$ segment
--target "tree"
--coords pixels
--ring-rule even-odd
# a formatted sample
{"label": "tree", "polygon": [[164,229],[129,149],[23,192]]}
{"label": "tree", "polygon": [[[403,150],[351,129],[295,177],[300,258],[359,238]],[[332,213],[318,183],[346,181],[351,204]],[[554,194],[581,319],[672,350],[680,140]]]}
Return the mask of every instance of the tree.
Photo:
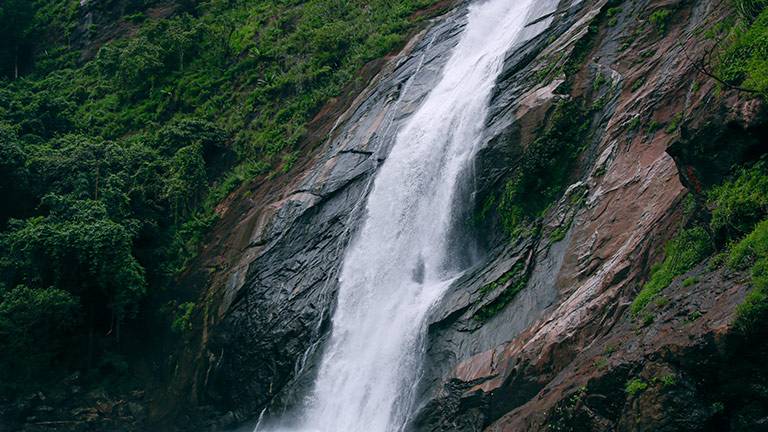
{"label": "tree", "polygon": [[180,72],[184,70],[184,62],[185,54],[191,50],[201,33],[201,26],[188,15],[184,14],[167,22],[168,27],[166,31],[169,40],[171,44],[171,49],[177,53]]}
{"label": "tree", "polygon": [[14,128],[6,124],[0,123],[0,197],[3,197],[4,204],[0,209],[0,228],[4,226],[10,216],[18,216],[32,206],[29,197],[28,173],[26,165],[27,158]]}
{"label": "tree", "polygon": [[106,207],[102,202],[93,200],[77,200],[50,194],[44,200],[44,206],[50,209],[49,215],[10,222],[8,232],[0,236],[0,251],[5,258],[0,264],[3,280],[7,286],[24,285],[41,287],[52,286],[70,293],[80,298],[83,306],[88,308],[89,326],[100,325],[116,330],[115,334],[119,339],[119,327],[123,320],[135,312],[139,301],[145,295],[146,287],[143,268],[132,255],[132,230],[108,218]]}
{"label": "tree", "polygon": [[2,75],[15,79],[19,77],[21,62],[30,59],[29,53],[32,47],[32,40],[31,36],[34,22],[34,2],[27,0],[4,0],[0,5],[0,27],[3,32],[3,36],[0,40],[0,67],[2,67]]}
{"label": "tree", "polygon": [[148,83],[150,93],[154,88],[155,82],[164,70],[164,64],[162,61],[164,54],[162,48],[148,39],[147,37],[142,35],[127,41],[121,48],[119,52],[118,62],[117,77],[122,88],[134,94],[147,90]]}
{"label": "tree", "polygon": [[8,390],[14,384],[28,385],[31,378],[39,378],[53,367],[53,360],[66,346],[66,339],[79,320],[79,305],[77,299],[69,293],[60,289],[48,288],[33,289],[23,285],[6,292],[0,291],[0,390]]}
{"label": "tree", "polygon": [[171,161],[169,177],[166,184],[166,196],[169,202],[176,221],[188,215],[199,206],[207,188],[207,180],[201,144],[197,143],[178,150]]}

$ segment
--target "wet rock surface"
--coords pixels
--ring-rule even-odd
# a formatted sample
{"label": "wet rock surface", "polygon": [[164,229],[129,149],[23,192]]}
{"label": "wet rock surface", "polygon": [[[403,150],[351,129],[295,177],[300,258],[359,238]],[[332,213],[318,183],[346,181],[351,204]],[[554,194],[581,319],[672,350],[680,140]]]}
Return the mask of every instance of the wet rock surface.
{"label": "wet rock surface", "polygon": [[[695,379],[684,378],[674,392],[657,385],[638,398],[626,397],[625,382],[637,374],[650,383],[663,376],[684,376],[690,372],[684,364],[699,356],[722,362],[718,341],[728,330],[736,309],[748,288],[738,276],[713,274],[699,268],[709,281],[693,290],[682,288],[680,281],[667,289],[675,297],[646,326],[631,317],[627,308],[645,280],[651,264],[659,259],[666,239],[679,227],[681,198],[705,172],[709,184],[720,181],[734,162],[742,162],[759,147],[761,107],[734,94],[715,97],[711,83],[697,72],[689,58],[701,56],[708,43],[697,38],[697,30],[722,17],[724,5],[714,2],[594,2],[571,5],[540,38],[548,42],[537,48],[537,41],[508,60],[509,73],[500,84],[488,130],[493,135],[480,156],[480,165],[489,167],[488,185],[504,177],[504,165],[493,162],[529,144],[554,100],[561,97],[584,97],[602,106],[593,114],[590,136],[569,192],[544,217],[540,234],[513,244],[500,245],[474,273],[456,284],[438,307],[431,324],[426,364],[429,371],[423,385],[425,403],[414,425],[420,430],[482,430],[505,431],[558,430],[705,430],[714,424],[708,393]],[[549,83],[535,83],[536,72],[554,60],[551,54],[568,52],[590,37],[592,46],[565,96],[557,76]],[[522,261],[529,270],[524,289],[493,317],[479,324],[474,311],[516,281],[510,279],[489,294],[484,289]],[[688,155],[696,153],[697,138],[713,137],[730,142],[735,134],[739,145],[717,171]],[[650,29],[644,17],[662,6],[674,11],[673,23],[664,35]],[[690,119],[682,128],[668,127],[674,116]],[[619,7],[616,18],[606,26],[605,10]],[[652,122],[662,125],[654,130],[646,126]]]}
{"label": "wet rock surface", "polygon": [[84,383],[80,375],[76,373],[69,377],[57,389],[25,395],[13,401],[0,401],[0,431],[9,432],[22,430],[32,432],[56,431],[79,432],[102,430],[118,432],[137,432],[145,430],[148,426],[148,397],[145,391],[139,390],[112,392],[102,389],[93,390],[86,392]]}
{"label": "wet rock surface", "polygon": [[[469,230],[485,249],[477,261],[434,308],[429,323],[418,409],[409,428],[428,431],[645,430],[721,430],[724,418],[717,405],[723,378],[707,379],[707,371],[730,362],[729,334],[735,310],[749,288],[745,275],[699,266],[664,290],[665,303],[652,305],[649,319],[633,319],[628,307],[663,252],[663,245],[680,225],[683,196],[719,181],[733,162],[747,160],[763,150],[765,107],[734,92],[718,90],[691,62],[712,47],[700,31],[728,14],[725,4],[712,0],[561,1],[543,3],[530,31],[546,29],[510,54],[493,96],[483,144],[472,174],[476,207],[504,184],[559,102],[575,98],[589,102],[590,128],[564,195],[546,211],[532,233],[510,241],[497,221]],[[432,87],[463,25],[466,5],[462,3],[418,34],[398,56],[389,59],[345,111],[324,126],[323,140],[292,176],[256,183],[219,207],[222,220],[200,259],[200,270],[185,281],[204,293],[200,327],[179,359],[171,397],[199,407],[195,416],[206,418],[208,428],[229,428],[293,406],[311,382],[333,311],[338,272],[347,245],[359,225],[373,176],[387,154],[399,127]],[[731,141],[739,144],[715,166],[696,156]],[[647,17],[659,8],[672,11],[665,31],[654,29]],[[633,378],[647,384],[644,391],[629,395],[624,385]],[[702,282],[686,286],[681,281],[693,276]],[[748,426],[760,431],[758,419]]]}
{"label": "wet rock surface", "polygon": [[414,38],[400,54],[389,61],[337,121],[305,170],[296,170],[299,174],[281,184],[267,182],[246,192],[247,206],[239,202],[220,208],[225,217],[234,217],[235,231],[222,233],[224,243],[239,244],[240,252],[231,257],[231,262],[220,262],[216,273],[202,281],[209,286],[203,333],[204,352],[190,358],[195,370],[188,383],[207,400],[220,407],[231,407],[235,423],[252,420],[264,409],[281,410],[292,405],[313,376],[315,363],[321,352],[335,300],[338,273],[346,247],[363,217],[365,199],[372,185],[373,175],[386,157],[400,126],[433,86],[464,23],[465,8],[458,7]]}

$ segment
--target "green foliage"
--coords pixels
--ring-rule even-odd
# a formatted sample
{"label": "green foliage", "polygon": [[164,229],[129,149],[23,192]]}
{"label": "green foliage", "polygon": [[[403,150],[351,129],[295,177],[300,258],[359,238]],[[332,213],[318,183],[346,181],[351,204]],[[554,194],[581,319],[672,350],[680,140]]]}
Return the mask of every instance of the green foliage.
{"label": "green foliage", "polygon": [[[601,104],[596,102],[589,108],[585,108],[583,99],[564,99],[557,103],[547,118],[545,126],[542,131],[533,142],[524,149],[519,163],[509,177],[499,195],[490,197],[483,203],[482,215],[488,213],[491,207],[495,207],[500,218],[502,227],[513,238],[523,234],[537,218],[541,217],[551,204],[562,195],[567,186],[570,174],[588,138],[591,116],[594,111],[601,109]],[[554,241],[560,241],[569,227],[560,227],[552,233]],[[607,81],[599,74],[594,84],[594,89],[598,89]],[[572,73],[572,66],[568,66],[565,73]],[[577,48],[586,52],[586,48]]]}
{"label": "green foliage", "polygon": [[768,94],[768,9],[764,9],[767,2],[744,0],[736,2],[737,6],[741,5],[742,22],[731,27],[725,37],[726,41],[724,48],[717,58],[715,71],[719,78],[731,85],[742,87],[759,93],[764,97]]}
{"label": "green foliage", "polygon": [[665,258],[663,262],[657,265],[652,269],[650,279],[644,286],[631,305],[631,311],[634,317],[641,313],[649,303],[678,276],[685,273],[711,253],[711,240],[709,235],[701,226],[682,230],[672,239],[668,242],[665,248]]}
{"label": "green foliage", "polygon": [[640,321],[642,326],[642,327],[646,327],[650,325],[654,322],[655,318],[654,314],[653,314],[649,312],[644,312],[646,313],[643,313]]}
{"label": "green foliage", "polygon": [[200,206],[207,188],[206,167],[202,152],[202,145],[197,144],[180,148],[171,158],[169,174],[165,185],[164,196],[170,203],[171,210],[176,221],[185,217]]}
{"label": "green foliage", "polygon": [[658,379],[658,381],[661,385],[663,388],[667,388],[674,387],[677,383],[677,378],[675,374],[667,374]]}
{"label": "green foliage", "polygon": [[28,200],[29,184],[29,172],[27,166],[27,155],[18,137],[15,129],[4,123],[0,123],[0,194],[7,203],[13,203],[17,205],[6,205],[0,206],[0,227],[4,226],[8,219],[13,216],[18,216],[34,204]]}
{"label": "green foliage", "polygon": [[768,314],[768,219],[758,223],[752,232],[732,247],[726,264],[733,268],[741,268],[750,267],[753,288],[738,309],[736,327],[746,333],[751,332],[763,324]]}
{"label": "green foliage", "polygon": [[631,397],[633,397],[640,393],[644,392],[648,387],[648,383],[647,383],[641,379],[637,378],[632,379],[628,380],[625,386],[625,392]]}
{"label": "green foliage", "polygon": [[547,431],[554,432],[574,432],[588,430],[592,429],[593,423],[590,411],[584,408],[584,400],[587,395],[587,387],[582,386],[570,395],[559,402],[548,414],[546,424]]}
{"label": "green foliage", "polygon": [[722,413],[725,409],[725,406],[723,402],[717,401],[713,403],[712,402],[711,409],[714,414],[718,414]]}
{"label": "green foliage", "polygon": [[647,133],[651,135],[653,134],[660,129],[662,125],[657,121],[653,119],[648,123],[647,128]]}
{"label": "green foliage", "polygon": [[765,161],[759,161],[752,166],[741,168],[734,179],[712,189],[708,194],[708,204],[712,209],[710,228],[719,240],[740,238],[750,232],[753,228],[768,212],[768,167]]}
{"label": "green foliage", "polygon": [[607,21],[608,26],[612,26],[611,27],[616,25],[618,21],[618,15],[622,12],[622,8],[618,7],[612,7],[607,10],[606,15],[608,18],[608,23]]}
{"label": "green foliage", "polygon": [[49,194],[44,202],[51,207],[50,215],[30,218],[22,221],[11,221],[8,231],[0,237],[0,249],[4,258],[0,264],[0,271],[10,286],[21,284],[37,287],[55,286],[63,288],[80,297],[83,303],[96,301],[103,298],[106,306],[120,320],[134,311],[146,288],[144,270],[131,253],[133,233],[127,228],[109,219],[106,206],[101,201],[68,199]]}
{"label": "green foliage", "polygon": [[79,320],[79,305],[77,300],[71,293],[53,288],[43,288],[33,289],[20,284],[16,288],[6,291],[0,290],[0,391],[5,392],[14,391],[48,375],[48,371],[53,367],[56,359],[68,345],[70,333]]}
{"label": "green foliage", "polygon": [[186,302],[178,305],[176,312],[175,317],[172,323],[172,331],[179,333],[183,333],[192,329],[191,317],[195,309],[195,303],[191,302]]}
{"label": "green foliage", "polygon": [[671,11],[667,9],[658,9],[651,14],[648,19],[650,24],[655,28],[658,33],[662,34],[666,34],[668,24],[671,16]]}
{"label": "green foliage", "polygon": [[[0,44],[0,194],[4,201],[0,209],[0,287],[28,286],[17,294],[63,293],[82,306],[83,319],[63,326],[81,346],[89,333],[105,339],[119,339],[120,329],[151,297],[163,291],[184,268],[217,218],[213,210],[235,188],[259,175],[286,173],[303,156],[298,147],[307,123],[327,100],[340,95],[363,65],[398,48],[415,25],[414,12],[435,2],[431,0],[376,0],[365,2],[311,0],[302,2],[180,1],[173,17],[159,19],[145,12],[152,0],[133,1],[102,11],[101,17],[116,13],[117,28],[130,27],[125,37],[107,41],[91,59],[81,60],[74,34],[79,14],[77,0],[8,0],[0,3],[0,25],[4,36]],[[177,312],[174,329],[189,328],[193,305],[184,303]],[[62,368],[99,364],[99,359],[81,358],[58,363]],[[101,347],[115,344],[97,341],[95,356],[119,358]],[[2,302],[8,321],[21,309]],[[43,356],[56,352],[42,345],[29,347]],[[90,40],[101,40],[100,28],[91,28]],[[122,369],[121,361],[110,362],[109,369]],[[21,51],[30,58],[17,59],[10,54]],[[18,64],[23,79],[13,79]]]}
{"label": "green foliage", "polygon": [[564,239],[572,223],[572,218],[568,222],[557,227],[550,235],[550,240],[554,243],[558,242]]}
{"label": "green foliage", "polygon": [[595,77],[592,84],[592,91],[595,92],[599,91],[605,84],[609,82],[609,79],[604,75],[600,72],[598,72]]}
{"label": "green foliage", "polygon": [[20,70],[29,59],[29,52],[33,47],[35,4],[30,0],[4,0],[0,5],[0,26],[3,30],[3,36],[0,40],[0,77],[15,78],[19,75]]}
{"label": "green foliage", "polygon": [[514,236],[519,235],[526,224],[543,213],[552,202],[564,192],[572,168],[585,141],[589,126],[587,113],[582,107],[580,102],[575,100],[560,101],[554,109],[543,132],[525,150],[519,165],[506,185],[498,205],[502,223],[507,232]]}
{"label": "green foliage", "polygon": [[[732,269],[741,270],[749,270],[753,287],[744,302],[737,311],[736,328],[745,333],[751,333],[763,326],[768,313],[768,237],[768,171],[765,160],[760,160],[752,164],[739,168],[730,179],[707,191],[707,206],[711,211],[709,227],[718,245],[728,249],[710,258],[708,269],[713,271],[724,264]],[[665,267],[666,261],[653,274],[649,282],[632,305],[633,311],[641,310],[646,298],[653,296],[659,286],[666,286],[676,272]],[[702,316],[701,311],[693,311],[687,319],[692,321]],[[697,280],[690,278],[683,281],[683,285],[695,284]],[[691,251],[697,250],[706,251],[704,247],[690,247]],[[700,241],[704,242],[705,238],[702,233]]]}
{"label": "green foliage", "polygon": [[671,134],[675,132],[680,126],[682,122],[683,118],[683,114],[681,113],[677,113],[672,118],[667,125],[665,129],[666,134]]}
{"label": "green foliage", "polygon": [[[511,302],[519,292],[523,290],[527,284],[528,280],[528,276],[526,272],[525,265],[522,261],[518,261],[510,270],[506,272],[497,280],[480,288],[480,292],[483,297],[508,284],[509,284],[500,295],[497,296],[494,300],[478,309],[472,317],[479,321],[486,321],[495,316]],[[508,283],[513,280],[511,284]]]}
{"label": "green foliage", "polygon": [[692,276],[687,278],[681,284],[685,287],[689,287],[694,285],[698,283],[699,282],[698,278]]}
{"label": "green foliage", "polygon": [[758,265],[760,260],[764,257],[768,256],[768,221],[762,221],[755,227],[754,231],[732,247],[728,261],[728,265],[733,268],[742,268],[748,264],[753,263],[758,266],[753,268],[756,285],[760,287],[768,286],[767,281],[763,279],[764,269],[762,264]]}
{"label": "green foliage", "polygon": [[627,130],[629,131],[633,131],[640,127],[640,116],[634,116],[627,124]]}

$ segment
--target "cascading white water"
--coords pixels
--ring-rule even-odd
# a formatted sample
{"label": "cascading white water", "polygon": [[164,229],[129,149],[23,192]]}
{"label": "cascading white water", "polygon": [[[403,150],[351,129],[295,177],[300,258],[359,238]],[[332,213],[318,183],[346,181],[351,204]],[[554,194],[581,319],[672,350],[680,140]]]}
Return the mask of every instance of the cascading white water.
{"label": "cascading white water", "polygon": [[468,167],[481,136],[491,91],[502,67],[504,56],[523,32],[526,16],[534,0],[489,0],[470,6],[467,25],[444,70],[440,81],[398,134],[391,152],[378,173],[367,203],[367,217],[359,234],[347,251],[340,276],[340,285],[330,340],[323,357],[313,391],[297,422],[296,430],[330,432],[387,432],[400,430],[405,422],[419,361],[419,343],[427,312],[457,275],[457,270],[448,266],[449,253],[448,242],[460,173]]}

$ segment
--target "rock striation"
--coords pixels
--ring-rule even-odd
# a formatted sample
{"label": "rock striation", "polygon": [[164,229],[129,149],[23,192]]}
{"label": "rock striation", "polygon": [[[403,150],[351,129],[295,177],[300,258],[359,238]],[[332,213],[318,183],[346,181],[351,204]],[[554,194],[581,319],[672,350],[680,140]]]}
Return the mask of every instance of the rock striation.
{"label": "rock striation", "polygon": [[[722,382],[707,377],[707,369],[728,363],[727,343],[736,308],[749,290],[745,275],[725,270],[710,271],[704,262],[665,290],[666,303],[652,305],[652,319],[641,323],[628,308],[683,218],[683,198],[721,180],[731,166],[763,152],[766,118],[762,102],[720,87],[696,65],[714,44],[702,31],[730,14],[727,3],[711,0],[543,1],[533,27],[547,27],[523,46],[509,53],[493,96],[484,141],[472,173],[476,211],[506,183],[561,101],[578,100],[586,104],[584,138],[564,192],[529,232],[510,241],[497,214],[466,231],[482,245],[481,257],[434,308],[429,322],[418,408],[410,427],[422,431],[655,430],[721,430],[723,418],[711,396]],[[220,206],[221,221],[184,284],[203,293],[199,328],[177,360],[172,399],[189,402],[211,419],[210,427],[232,426],[292,407],[311,381],[328,330],[337,287],[336,278],[348,242],[358,228],[371,183],[400,126],[432,87],[464,23],[466,3],[460,1],[413,38],[400,53],[379,63],[366,88],[320,113],[313,133],[323,139],[291,175],[255,183],[238,191]],[[656,384],[638,396],[627,393],[623,385],[634,377]],[[651,21],[652,12],[670,11],[662,28]],[[675,377],[674,388],[663,391],[660,377]],[[699,275],[701,282],[687,287],[682,280]],[[757,431],[761,419],[745,420]]]}

